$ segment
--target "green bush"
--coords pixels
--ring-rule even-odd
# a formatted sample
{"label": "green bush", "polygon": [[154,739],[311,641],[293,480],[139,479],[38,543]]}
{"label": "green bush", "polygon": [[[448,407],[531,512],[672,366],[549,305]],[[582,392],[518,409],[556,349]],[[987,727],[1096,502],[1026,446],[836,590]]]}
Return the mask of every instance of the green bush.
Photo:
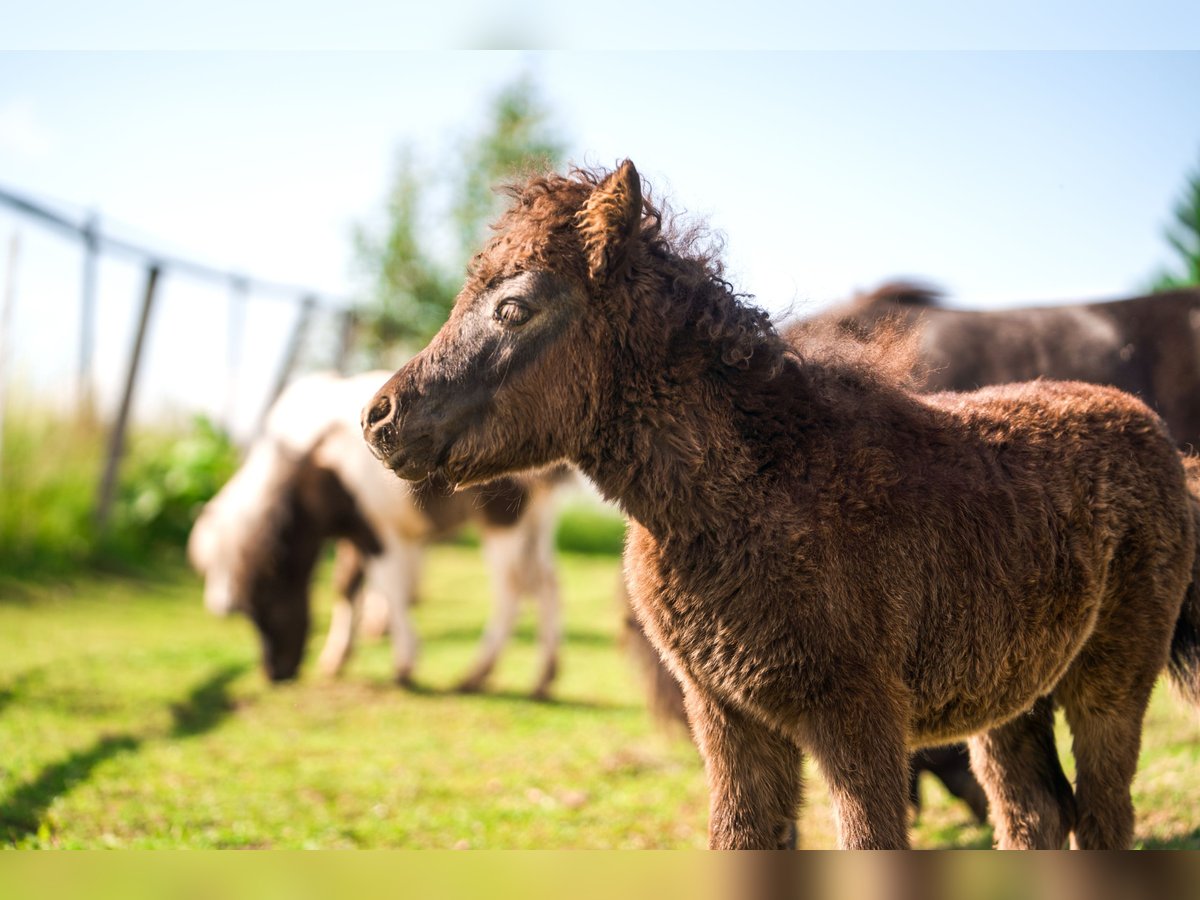
{"label": "green bush", "polygon": [[148,546],[182,547],[200,509],[232,475],[238,464],[238,451],[226,434],[204,416],[194,418],[189,430],[183,434],[145,435],[137,442],[123,468],[119,493],[113,516],[113,530]]}
{"label": "green bush", "polygon": [[[559,551],[593,555],[621,555],[624,546],[625,526],[624,519],[612,509],[585,502],[572,502],[564,505],[560,512],[556,536],[556,546]],[[480,533],[476,526],[468,524],[443,542],[455,545],[475,547],[480,545]]]}
{"label": "green bush", "polygon": [[586,554],[619,555],[623,552],[625,533],[625,520],[613,510],[592,504],[574,503],[564,507],[560,517],[557,535],[557,545],[560,550]]}

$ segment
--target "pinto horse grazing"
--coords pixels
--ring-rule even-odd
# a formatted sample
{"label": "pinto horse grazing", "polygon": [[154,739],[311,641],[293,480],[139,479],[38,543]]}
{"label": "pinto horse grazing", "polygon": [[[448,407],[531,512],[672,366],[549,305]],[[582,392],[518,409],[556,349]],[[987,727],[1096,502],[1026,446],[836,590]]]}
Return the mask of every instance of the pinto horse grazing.
{"label": "pinto horse grazing", "polygon": [[[908,749],[970,737],[971,763],[986,788],[1000,847],[1042,847],[1128,847],[1134,832],[1130,793],[1147,699],[1163,666],[1200,703],[1200,594],[1192,585],[1200,506],[1186,487],[1184,466],[1160,419],[1136,398],[1110,388],[1043,381],[962,394],[920,395],[862,344],[831,339],[792,349],[775,333],[767,315],[733,292],[716,259],[691,236],[672,233],[628,160],[613,172],[539,176],[512,190],[513,203],[473,265],[449,319],[430,344],[386,383],[363,410],[364,434],[376,454],[404,479],[437,474],[460,487],[565,459],[578,465],[630,518],[625,567],[635,613],[684,687],[689,718],[706,764],[711,798],[710,845],[722,848],[771,848],[787,842],[801,798],[801,752],[811,752],[829,782],[843,847],[907,847]],[[1053,750],[1053,705],[1062,705],[1074,735],[1077,781],[1073,791]]]}
{"label": "pinto horse grazing", "polygon": [[1200,289],[1185,289],[1112,301],[988,311],[953,309],[941,305],[939,292],[924,284],[894,281],[809,318],[792,323],[784,331],[785,339],[802,342],[809,331],[832,324],[860,337],[867,337],[883,323],[903,323],[919,333],[918,366],[924,391],[971,390],[990,385],[1043,378],[1084,381],[1112,386],[1137,395],[1161,415],[1178,444],[1200,449]]}
{"label": "pinto horse grazing", "polygon": [[253,445],[242,467],[199,516],[188,545],[193,564],[205,577],[205,604],[218,615],[242,608],[254,622],[261,636],[265,669],[272,680],[289,680],[298,673],[309,629],[309,587],[322,545],[329,539],[340,540],[335,568],[338,596],[319,666],[326,675],[339,672],[349,657],[364,586],[384,596],[389,610],[397,682],[410,682],[417,651],[417,640],[409,616],[424,548],[431,539],[454,531],[471,520],[481,525],[483,549],[491,574],[496,605],[473,666],[458,688],[465,691],[481,690],[511,632],[522,592],[535,595],[539,604],[541,661],[533,695],[546,697],[556,673],[562,619],[553,550],[556,519],[552,490],[565,471],[500,480],[478,489],[452,494],[432,480],[415,486],[400,482],[383,470],[363,445],[356,420],[358,409],[387,373],[371,373],[351,379],[319,374],[295,381],[272,407],[263,435]]}

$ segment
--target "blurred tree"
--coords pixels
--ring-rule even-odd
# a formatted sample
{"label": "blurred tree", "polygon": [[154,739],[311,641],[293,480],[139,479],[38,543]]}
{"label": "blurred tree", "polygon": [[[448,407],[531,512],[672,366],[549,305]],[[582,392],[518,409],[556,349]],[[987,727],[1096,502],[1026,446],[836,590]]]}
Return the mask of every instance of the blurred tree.
{"label": "blurred tree", "polygon": [[[370,285],[359,315],[362,349],[373,364],[385,359],[394,348],[410,349],[427,341],[446,319],[465,274],[466,264],[486,238],[487,226],[501,210],[501,198],[493,192],[495,185],[533,170],[554,167],[562,162],[566,150],[531,79],[524,75],[500,90],[490,104],[487,120],[481,131],[447,155],[447,164],[439,171],[429,171],[419,166],[413,146],[403,146],[398,155],[395,179],[388,196],[385,226],[377,231],[360,225],[355,232],[356,257]],[[433,219],[434,205],[444,207],[446,214]]]}
{"label": "blurred tree", "polygon": [[1173,208],[1171,224],[1165,229],[1165,237],[1180,258],[1181,268],[1167,271],[1161,274],[1154,284],[1154,290],[1161,291],[1184,287],[1200,285],[1200,166],[1188,178],[1184,191]]}

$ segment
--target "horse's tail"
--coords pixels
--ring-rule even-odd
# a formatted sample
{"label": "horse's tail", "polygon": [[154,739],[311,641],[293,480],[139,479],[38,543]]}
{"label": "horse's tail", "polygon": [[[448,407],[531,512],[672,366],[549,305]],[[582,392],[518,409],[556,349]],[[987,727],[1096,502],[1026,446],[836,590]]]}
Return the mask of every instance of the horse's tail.
{"label": "horse's tail", "polygon": [[627,650],[641,671],[644,681],[648,708],[659,724],[669,729],[688,728],[688,721],[684,705],[682,688],[677,680],[666,667],[633,614],[623,577],[619,584],[618,591],[625,623],[623,639]]}
{"label": "horse's tail", "polygon": [[1190,497],[1192,514],[1196,529],[1197,555],[1193,564],[1192,579],[1188,587],[1172,639],[1168,669],[1169,676],[1177,689],[1193,705],[1200,706],[1200,457],[1185,454],[1183,458]]}

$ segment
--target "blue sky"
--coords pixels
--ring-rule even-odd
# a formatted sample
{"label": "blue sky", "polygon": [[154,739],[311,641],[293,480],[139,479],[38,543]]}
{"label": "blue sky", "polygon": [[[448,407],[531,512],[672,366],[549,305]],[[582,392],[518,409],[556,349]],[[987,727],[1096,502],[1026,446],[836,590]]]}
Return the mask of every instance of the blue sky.
{"label": "blue sky", "polygon": [[[840,53],[633,51],[444,53],[353,52],[32,53],[0,51],[0,184],[79,209],[95,209],[124,234],[209,263],[350,296],[355,290],[349,232],[380,209],[397,145],[410,141],[430,163],[475,129],[495,90],[523,71],[537,80],[576,161],[608,164],[629,155],[656,189],[725,234],[733,280],[773,311],[808,309],[895,275],[919,275],[947,287],[957,303],[985,306],[1114,296],[1140,289],[1169,258],[1161,230],[1187,173],[1200,166],[1200,53],[922,52]],[[19,230],[21,244],[14,343],[23,385],[38,393],[69,383],[75,359],[79,252],[57,238],[0,211],[0,251]],[[224,393],[226,291],[168,277],[154,330],[140,412],[220,407]],[[119,378],[142,274],[115,260],[102,268],[99,369],[108,392]],[[278,358],[292,309],[265,301],[253,304],[239,418],[251,420]],[[1120,17],[1087,16],[1060,46],[1185,46],[1200,30],[1163,28],[1161,22],[1191,24],[1197,15],[1181,6],[1175,19],[1143,15],[1119,39]],[[87,43],[33,10],[22,46]],[[952,44],[955,19],[924,33],[927,45]],[[199,28],[176,30],[176,43],[215,43]],[[974,40],[1002,45],[1016,33],[999,28]],[[226,47],[266,32],[232,28]],[[153,36],[128,31],[127,46],[154,45]],[[91,47],[107,43],[100,27],[87,35]]]}

